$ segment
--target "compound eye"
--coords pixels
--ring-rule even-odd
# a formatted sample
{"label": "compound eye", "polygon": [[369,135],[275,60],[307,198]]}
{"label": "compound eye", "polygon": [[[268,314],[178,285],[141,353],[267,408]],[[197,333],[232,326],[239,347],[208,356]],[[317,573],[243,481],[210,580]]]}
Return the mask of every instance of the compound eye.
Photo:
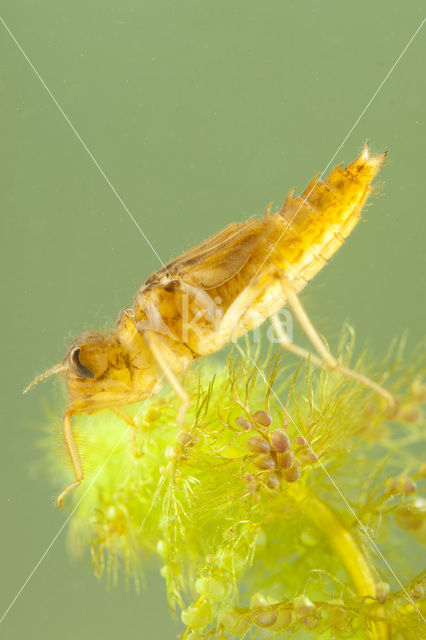
{"label": "compound eye", "polygon": [[70,355],[70,366],[73,372],[77,374],[80,377],[90,379],[94,378],[94,373],[81,363],[80,358],[80,348],[78,347],[73,349]]}

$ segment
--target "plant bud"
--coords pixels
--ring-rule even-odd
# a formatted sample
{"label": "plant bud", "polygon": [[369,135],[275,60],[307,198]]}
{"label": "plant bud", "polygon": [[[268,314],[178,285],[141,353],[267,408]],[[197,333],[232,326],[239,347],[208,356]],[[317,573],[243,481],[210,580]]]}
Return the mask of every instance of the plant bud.
{"label": "plant bud", "polygon": [[269,603],[265,596],[260,592],[257,592],[251,596],[250,601],[250,610],[263,607],[267,607]]}
{"label": "plant bud", "polygon": [[247,482],[247,491],[252,494],[255,494],[259,489],[259,485],[254,479]]}
{"label": "plant bud", "polygon": [[289,438],[282,428],[281,429],[273,430],[270,434],[270,439],[273,447],[277,452],[281,453],[285,452],[290,449],[291,443]]}
{"label": "plant bud", "polygon": [[420,529],[423,523],[425,518],[425,514],[420,509],[416,509],[415,506],[410,506],[405,507],[401,507],[396,511],[396,516],[398,523],[403,529],[408,530],[415,530]]}
{"label": "plant bud", "polygon": [[181,431],[177,434],[177,438],[179,442],[183,445],[187,445],[193,441],[193,436],[189,433],[186,431]]}
{"label": "plant bud", "polygon": [[378,602],[382,604],[384,603],[390,591],[390,585],[384,582],[378,582],[375,586],[375,596]]}
{"label": "plant bud", "polygon": [[306,440],[303,436],[296,436],[294,439],[294,444],[300,447],[307,447],[308,445],[307,441]]}
{"label": "plant bud", "polygon": [[170,445],[168,445],[165,449],[164,453],[165,457],[169,459],[170,460],[176,459],[178,453],[176,450],[176,448]]}
{"label": "plant bud", "polygon": [[160,412],[158,408],[159,407],[152,406],[150,407],[149,407],[145,413],[144,417],[146,421],[156,423],[158,420],[160,416]]}
{"label": "plant bud", "polygon": [[418,406],[412,405],[408,405],[401,408],[398,413],[398,419],[402,422],[409,424],[415,424],[419,423],[422,419],[423,415],[422,410]]}
{"label": "plant bud", "polygon": [[309,598],[303,595],[295,598],[294,601],[294,611],[298,617],[304,617],[312,615],[315,611],[315,605],[311,602]]}
{"label": "plant bud", "polygon": [[259,436],[253,436],[249,438],[246,445],[248,450],[255,453],[267,453],[271,450],[271,446],[269,442],[265,439]]}
{"label": "plant bud", "polygon": [[289,469],[294,463],[294,454],[293,452],[290,448],[289,450],[283,453],[278,453],[277,456],[277,462],[279,466],[285,469]]}
{"label": "plant bud", "polygon": [[277,620],[277,611],[273,609],[266,609],[261,611],[255,615],[254,620],[255,623],[258,627],[265,628],[271,627]]}
{"label": "plant bud", "polygon": [[411,592],[411,597],[418,600],[421,599],[424,595],[424,590],[423,586],[419,584],[414,587]]}
{"label": "plant bud", "polygon": [[[348,618],[348,614],[343,607],[345,602],[341,599],[333,599],[328,601],[328,605],[333,605],[329,610],[329,618],[330,624],[333,630],[339,630],[343,629],[346,622]],[[342,607],[338,606],[342,604]]]}
{"label": "plant bud", "polygon": [[164,557],[166,556],[167,550],[167,544],[164,540],[160,540],[157,542],[156,549],[157,553],[161,556]]}
{"label": "plant bud", "polygon": [[220,616],[219,621],[223,626],[225,631],[233,635],[241,636],[246,634],[250,625],[249,610],[245,608],[238,609],[237,608],[224,611]]}
{"label": "plant bud", "polygon": [[271,626],[271,631],[277,632],[285,630],[291,623],[293,615],[291,610],[282,608],[279,608],[277,612],[277,617],[275,623]]}
{"label": "plant bud", "polygon": [[293,466],[285,471],[284,472],[284,476],[287,482],[293,483],[300,479],[301,475],[301,468],[298,462],[294,462]]}
{"label": "plant bud", "polygon": [[277,489],[280,485],[280,480],[278,476],[274,473],[272,472],[267,475],[266,482],[267,486],[271,489]]}
{"label": "plant bud", "polygon": [[417,381],[415,381],[412,385],[412,392],[414,397],[416,401],[421,402],[426,402],[426,385],[421,383]]}
{"label": "plant bud", "polygon": [[250,493],[254,493],[259,490],[259,485],[254,476],[250,473],[246,473],[244,477],[245,480],[247,484],[247,489]]}
{"label": "plant bud", "polygon": [[117,510],[117,508],[113,505],[109,505],[106,514],[107,518],[109,521],[113,521],[117,516],[118,515]]}
{"label": "plant bud", "polygon": [[249,420],[248,420],[242,416],[240,416],[235,419],[235,425],[239,428],[243,430],[248,430],[252,429],[252,425]]}
{"label": "plant bud", "polygon": [[255,422],[255,423],[261,426],[267,427],[271,425],[272,423],[272,418],[270,414],[265,411],[261,410],[254,413],[253,418]]}
{"label": "plant bud", "polygon": [[385,409],[384,412],[385,417],[389,420],[393,420],[397,417],[399,412],[399,408],[397,404],[393,404],[393,405],[388,404]]}
{"label": "plant bud", "polygon": [[181,617],[182,621],[186,626],[198,629],[202,629],[209,625],[213,618],[212,608],[209,602],[203,601],[204,602],[192,604],[186,609],[181,612]]}
{"label": "plant bud", "polygon": [[274,469],[275,467],[275,463],[272,457],[266,454],[262,454],[255,457],[254,462],[257,467],[262,470]]}
{"label": "plant bud", "polygon": [[404,478],[401,484],[401,492],[404,496],[405,495],[411,494],[416,492],[417,487],[415,482],[409,478]]}
{"label": "plant bud", "polygon": [[399,480],[395,478],[391,478],[386,481],[386,486],[384,491],[386,495],[395,495],[399,493],[401,488],[401,484]]}
{"label": "plant bud", "polygon": [[231,584],[222,576],[202,576],[195,581],[195,588],[198,593],[207,597],[212,600],[222,600],[229,594]]}

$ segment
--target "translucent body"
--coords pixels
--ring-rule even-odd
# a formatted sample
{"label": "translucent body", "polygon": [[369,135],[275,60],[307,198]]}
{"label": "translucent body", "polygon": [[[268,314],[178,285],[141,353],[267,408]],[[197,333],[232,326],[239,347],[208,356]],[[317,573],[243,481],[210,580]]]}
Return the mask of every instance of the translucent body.
{"label": "translucent body", "polygon": [[358,158],[346,167],[336,167],[324,181],[314,178],[299,198],[291,191],[279,213],[271,214],[269,205],[263,217],[231,225],[154,273],[138,291],[133,306],[122,311],[115,329],[105,334],[94,332],[82,334],[72,344],[63,362],[35,380],[33,384],[53,373],[62,372],[65,376],[70,401],[63,419],[64,438],[77,478],[58,497],[59,506],[67,494],[83,480],[83,473],[77,447],[72,433],[71,416],[80,413],[89,413],[110,408],[133,424],[120,407],[148,398],[161,390],[165,377],[183,402],[179,420],[183,423],[189,398],[178,379],[179,374],[189,368],[193,360],[220,350],[226,343],[259,325],[288,302],[322,359],[291,344],[278,326],[277,330],[282,346],[303,357],[309,356],[312,363],[326,365],[358,380],[392,402],[391,394],[368,378],[339,365],[323,344],[297,298],[297,293],[307,284],[344,242],[360,218],[362,208],[371,190],[371,184],[385,156],[370,156],[366,145]]}
{"label": "translucent body", "polygon": [[[158,310],[171,335],[178,339],[185,334],[187,344],[195,355],[206,355],[220,349],[230,339],[226,333],[218,334],[220,320],[246,288],[262,276],[269,278],[269,284],[241,316],[232,336],[237,337],[258,325],[286,304],[287,296],[276,277],[272,276],[272,267],[278,269],[299,293],[343,243],[361,217],[361,210],[371,190],[371,183],[384,160],[384,155],[371,157],[366,146],[359,158],[345,168],[336,167],[324,182],[318,181],[318,175],[309,184],[301,196],[295,197],[291,191],[279,213],[270,214],[268,208],[263,218],[230,225],[221,232],[186,254],[176,259],[154,274],[138,292],[134,309],[136,321],[141,322],[151,314],[152,307]],[[206,307],[211,312],[194,323],[194,319]],[[182,299],[187,299],[187,316],[183,317],[182,310],[186,308]]]}

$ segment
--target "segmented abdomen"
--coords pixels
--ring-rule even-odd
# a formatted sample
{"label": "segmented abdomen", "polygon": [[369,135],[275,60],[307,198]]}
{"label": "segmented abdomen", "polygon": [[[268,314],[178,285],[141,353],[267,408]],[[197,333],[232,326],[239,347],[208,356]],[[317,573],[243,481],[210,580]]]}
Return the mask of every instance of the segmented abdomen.
{"label": "segmented abdomen", "polygon": [[271,225],[265,237],[273,250],[268,259],[285,272],[288,278],[294,281],[295,287],[299,290],[315,275],[342,244],[359,220],[361,211],[371,190],[371,184],[382,164],[386,154],[371,157],[366,144],[363,151],[355,161],[344,168],[337,166],[324,181],[320,181],[318,176],[314,177],[300,196],[293,197],[294,190],[290,192],[280,212],[269,217]]}

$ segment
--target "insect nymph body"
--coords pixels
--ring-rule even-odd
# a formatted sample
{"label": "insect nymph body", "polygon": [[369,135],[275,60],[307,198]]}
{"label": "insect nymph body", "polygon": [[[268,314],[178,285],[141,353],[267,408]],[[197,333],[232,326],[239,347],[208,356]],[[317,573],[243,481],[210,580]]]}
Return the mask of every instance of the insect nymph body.
{"label": "insect nymph body", "polygon": [[[370,185],[385,156],[370,157],[366,147],[360,157],[346,168],[336,167],[324,182],[315,177],[299,198],[290,192],[280,212],[271,215],[267,209],[263,218],[232,224],[197,247],[171,262],[150,277],[137,294],[134,309],[136,323],[151,315],[151,308],[161,308],[161,316],[170,331],[178,340],[185,332],[179,312],[183,307],[179,296],[188,297],[189,318],[183,320],[195,329],[187,329],[187,345],[196,355],[206,355],[216,351],[229,341],[229,336],[219,330],[220,321],[237,299],[250,287],[254,294],[249,304],[240,306],[233,337],[237,337],[255,327],[287,303],[287,295],[275,273],[280,272],[297,293],[307,284],[343,243],[361,217],[360,213],[370,191]],[[204,325],[199,319],[192,324],[193,316],[201,312],[206,318]],[[264,287],[259,283],[266,280]]]}
{"label": "insect nymph body", "polygon": [[[384,155],[371,157],[366,145],[360,156],[345,168],[336,167],[323,182],[314,178],[300,197],[294,197],[291,191],[279,213],[271,214],[269,206],[262,218],[232,224],[198,246],[172,261],[151,276],[138,292],[133,307],[122,311],[115,329],[106,334],[94,332],[83,334],[73,342],[63,363],[35,381],[57,371],[65,374],[70,401],[64,416],[63,427],[64,436],[77,478],[58,498],[59,506],[70,491],[81,482],[83,475],[78,452],[72,433],[71,416],[80,413],[90,413],[109,408],[113,410],[146,398],[161,391],[163,377],[168,380],[182,400],[181,422],[190,399],[178,380],[178,375],[189,368],[193,360],[220,350],[229,341],[256,327],[288,303],[299,320],[321,357],[310,356],[312,361],[325,364],[355,378],[374,389],[392,404],[393,398],[387,391],[366,377],[340,366],[327,350],[301,307],[297,294],[314,276],[343,243],[360,218],[360,212],[371,190],[371,183],[384,160]],[[277,328],[282,346],[304,356],[309,353],[293,345]]]}

